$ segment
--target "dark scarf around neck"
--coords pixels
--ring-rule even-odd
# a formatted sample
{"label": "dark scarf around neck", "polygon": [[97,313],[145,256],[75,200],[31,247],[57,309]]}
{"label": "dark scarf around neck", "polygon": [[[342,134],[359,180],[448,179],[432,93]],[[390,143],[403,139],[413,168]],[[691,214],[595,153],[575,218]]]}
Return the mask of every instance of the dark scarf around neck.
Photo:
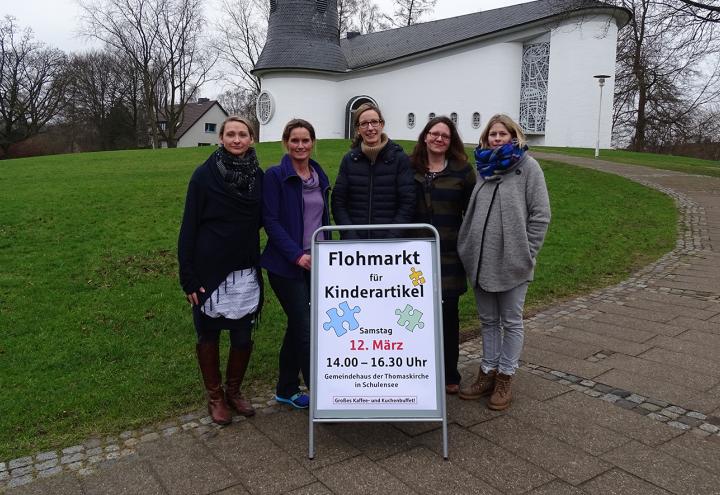
{"label": "dark scarf around neck", "polygon": [[486,179],[492,176],[504,174],[506,172],[521,160],[528,148],[526,145],[519,147],[517,143],[511,142],[497,148],[489,149],[479,147],[475,149],[476,166],[479,174]]}
{"label": "dark scarf around neck", "polygon": [[253,198],[256,194],[255,188],[257,171],[259,165],[254,147],[250,147],[242,157],[230,153],[222,147],[219,147],[214,154],[215,163],[222,178],[226,189],[234,195],[246,198]]}

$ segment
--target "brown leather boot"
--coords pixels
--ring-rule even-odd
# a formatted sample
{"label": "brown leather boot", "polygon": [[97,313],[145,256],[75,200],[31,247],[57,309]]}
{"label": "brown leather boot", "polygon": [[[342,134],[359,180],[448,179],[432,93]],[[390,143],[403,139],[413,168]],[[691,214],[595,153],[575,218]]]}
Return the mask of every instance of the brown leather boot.
{"label": "brown leather boot", "polygon": [[208,405],[208,411],[213,421],[218,424],[223,425],[231,423],[232,419],[232,414],[228,406],[225,401],[224,394],[221,383],[221,376],[219,366],[219,343],[204,343],[196,345],[196,349],[197,357],[207,395]]}
{"label": "brown leather boot", "polygon": [[246,349],[236,349],[231,346],[228,358],[226,376],[225,391],[226,403],[239,414],[246,417],[253,416],[255,412],[251,402],[242,397],[240,389],[249,361],[252,350],[252,346]]}
{"label": "brown leather boot", "polygon": [[483,372],[482,367],[480,367],[476,381],[468,386],[460,388],[459,397],[466,400],[475,400],[490,394],[492,392],[495,385],[496,370],[492,370],[487,374]]}
{"label": "brown leather boot", "polygon": [[506,375],[498,373],[496,377],[494,390],[488,403],[490,409],[498,411],[507,409],[510,405],[512,398],[511,386],[513,377],[512,375]]}

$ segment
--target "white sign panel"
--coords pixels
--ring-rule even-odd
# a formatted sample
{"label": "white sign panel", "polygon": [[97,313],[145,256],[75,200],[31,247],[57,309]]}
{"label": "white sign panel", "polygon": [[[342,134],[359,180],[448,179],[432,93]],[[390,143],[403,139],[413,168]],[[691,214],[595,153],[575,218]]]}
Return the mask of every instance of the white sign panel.
{"label": "white sign panel", "polygon": [[315,384],[316,410],[335,411],[379,410],[414,411],[438,410],[435,317],[432,242],[420,240],[376,243],[318,243],[313,264],[318,263],[315,308],[317,312],[316,345],[317,374]]}

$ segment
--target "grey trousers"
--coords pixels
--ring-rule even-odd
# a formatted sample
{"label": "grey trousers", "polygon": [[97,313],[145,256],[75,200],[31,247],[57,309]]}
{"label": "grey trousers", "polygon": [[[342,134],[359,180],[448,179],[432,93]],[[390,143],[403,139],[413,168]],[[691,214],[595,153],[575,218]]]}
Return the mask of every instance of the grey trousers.
{"label": "grey trousers", "polygon": [[486,373],[495,370],[505,375],[513,375],[518,365],[523,346],[524,337],[523,316],[523,308],[528,287],[526,282],[510,290],[503,292],[488,292],[476,287],[474,291],[478,313],[482,328],[483,357],[481,361],[482,370]]}

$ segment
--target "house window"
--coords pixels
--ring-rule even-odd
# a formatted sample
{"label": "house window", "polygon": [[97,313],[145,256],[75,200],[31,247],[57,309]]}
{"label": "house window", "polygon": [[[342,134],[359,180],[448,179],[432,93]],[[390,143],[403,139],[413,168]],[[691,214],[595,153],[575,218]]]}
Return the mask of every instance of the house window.
{"label": "house window", "polygon": [[547,104],[549,65],[550,42],[542,42],[524,45],[522,61],[520,107],[519,123],[525,133],[536,134],[544,134]]}
{"label": "house window", "polygon": [[205,123],[205,132],[208,133],[215,133],[216,131],[216,123]]}
{"label": "house window", "polygon": [[481,117],[479,112],[474,112],[472,116],[472,127],[475,129],[479,129],[481,124]]}
{"label": "house window", "polygon": [[210,143],[198,143],[198,145],[196,146],[201,147],[206,146],[210,146]]}
{"label": "house window", "polygon": [[458,124],[458,115],[456,112],[452,112],[450,116],[451,121],[456,125]]}
{"label": "house window", "polygon": [[159,121],[158,124],[158,129],[163,131],[167,130],[167,121]]}
{"label": "house window", "polygon": [[261,124],[267,124],[271,119],[273,115],[274,111],[274,102],[271,94],[267,91],[262,91],[258,97],[256,101],[256,115]]}
{"label": "house window", "polygon": [[412,113],[408,113],[407,120],[407,127],[411,129],[415,127],[416,120],[415,115],[415,114],[411,112]]}
{"label": "house window", "polygon": [[430,120],[436,117],[436,114],[434,112],[430,112],[428,116],[428,120]]}

